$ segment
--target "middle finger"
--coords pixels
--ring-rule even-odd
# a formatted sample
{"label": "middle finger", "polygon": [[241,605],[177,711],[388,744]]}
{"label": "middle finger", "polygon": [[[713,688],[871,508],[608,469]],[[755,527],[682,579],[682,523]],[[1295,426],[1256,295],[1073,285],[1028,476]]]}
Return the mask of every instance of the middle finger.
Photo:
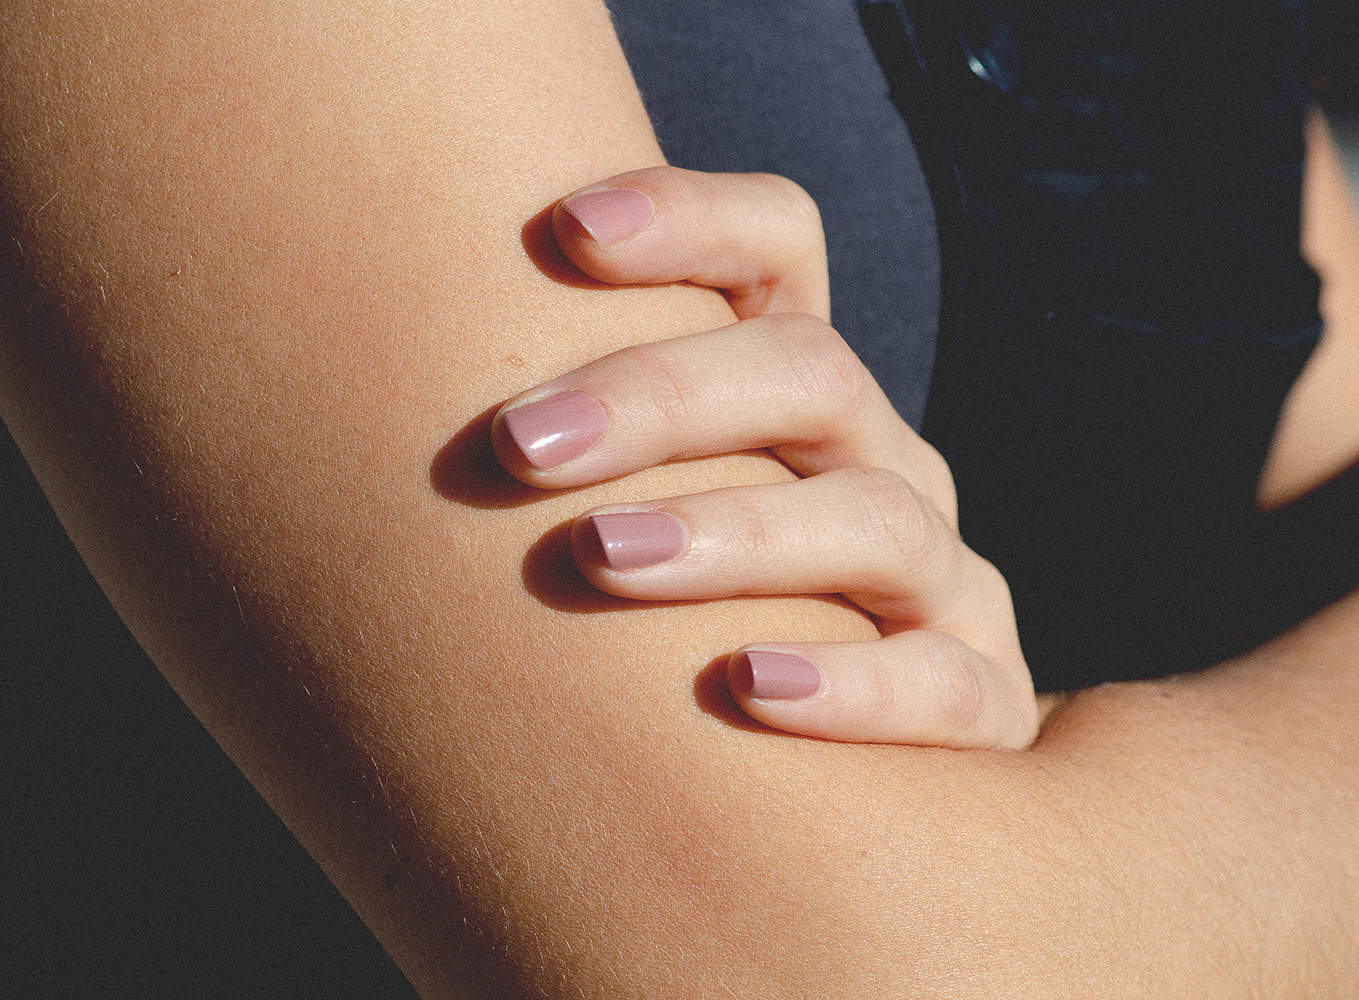
{"label": "middle finger", "polygon": [[890,469],[917,486],[953,523],[955,506],[951,476],[941,458],[898,415],[858,358],[830,326],[810,316],[783,314],[744,321],[725,328],[620,350],[531,390],[503,406],[492,425],[493,443],[503,465],[520,480],[541,488],[564,488],[607,480],[672,460],[767,447],[801,476],[847,466],[874,466]]}

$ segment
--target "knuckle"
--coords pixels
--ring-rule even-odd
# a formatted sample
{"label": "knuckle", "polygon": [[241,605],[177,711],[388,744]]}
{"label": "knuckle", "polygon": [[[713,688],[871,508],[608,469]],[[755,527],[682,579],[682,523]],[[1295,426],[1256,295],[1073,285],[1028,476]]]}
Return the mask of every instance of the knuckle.
{"label": "knuckle", "polygon": [[1008,729],[997,741],[998,746],[1019,750],[1028,748],[1037,737],[1040,721],[1037,701],[1031,691],[1017,693],[1015,706]]}
{"label": "knuckle", "polygon": [[1012,596],[1008,582],[1002,573],[992,562],[974,554],[977,561],[976,581],[973,585],[989,606],[1008,608],[1012,607]]}
{"label": "knuckle", "polygon": [[967,743],[972,739],[987,709],[989,700],[987,682],[976,655],[958,639],[942,633],[928,633],[929,640],[909,666],[883,663],[870,672],[863,687],[860,711],[888,732],[911,732],[913,738],[945,745]]}
{"label": "knuckle", "polygon": [[936,517],[923,496],[894,471],[878,468],[857,468],[842,471],[848,477],[847,492],[855,499],[855,522],[863,533],[867,552],[885,550],[898,571],[921,574],[946,555],[947,544],[936,524]]}
{"label": "knuckle", "polygon": [[725,513],[732,550],[740,553],[744,561],[758,565],[768,560],[772,555],[775,544],[765,512],[757,506],[733,500]]}
{"label": "knuckle", "polygon": [[935,714],[940,731],[949,734],[964,734],[974,729],[982,715],[987,703],[987,685],[975,655],[959,639],[941,643],[937,658],[932,662],[929,683]]}
{"label": "knuckle", "polygon": [[922,487],[952,524],[957,522],[956,489],[950,466],[940,453],[932,446],[922,441],[923,447],[915,463]]}
{"label": "knuckle", "polygon": [[869,719],[880,720],[896,720],[902,708],[902,698],[897,681],[897,677],[891,669],[881,669],[872,671],[864,688],[864,698],[863,709]]}
{"label": "knuckle", "polygon": [[778,348],[785,358],[793,393],[827,413],[829,419],[846,419],[860,412],[872,384],[871,377],[859,358],[832,326],[811,315],[792,314],[781,318]]}
{"label": "knuckle", "polygon": [[774,196],[784,212],[795,222],[798,232],[803,234],[804,238],[821,242],[824,238],[821,216],[816,201],[801,185],[789,178],[778,174],[761,174],[760,178]]}
{"label": "knuckle", "polygon": [[668,352],[652,345],[644,345],[626,350],[627,359],[631,366],[634,383],[642,388],[644,401],[649,405],[652,412],[668,425],[682,425],[695,419],[702,413],[704,393],[701,382],[688,367]]}

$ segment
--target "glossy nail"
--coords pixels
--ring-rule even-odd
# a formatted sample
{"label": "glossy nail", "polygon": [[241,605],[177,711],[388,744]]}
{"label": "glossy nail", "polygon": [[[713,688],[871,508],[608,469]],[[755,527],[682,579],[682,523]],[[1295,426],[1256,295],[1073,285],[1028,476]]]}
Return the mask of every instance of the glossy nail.
{"label": "glossy nail", "polygon": [[737,667],[746,675],[741,679],[748,681],[749,697],[776,700],[801,700],[816,694],[821,688],[821,673],[814,664],[802,657],[790,653],[756,650],[749,650],[742,654],[746,663]]}
{"label": "glossy nail", "polygon": [[540,470],[550,469],[582,455],[598,442],[607,428],[607,416],[601,403],[584,391],[567,391],[505,411],[503,418],[504,428],[529,464]]}
{"label": "glossy nail", "polygon": [[683,527],[677,518],[663,512],[622,512],[591,515],[586,521],[597,537],[604,562],[612,570],[630,570],[656,565],[678,557],[685,549],[685,535]]}
{"label": "glossy nail", "polygon": [[649,225],[654,215],[654,205],[646,195],[636,190],[607,188],[588,191],[570,197],[562,203],[562,208],[577,220],[600,246],[607,247],[639,233]]}

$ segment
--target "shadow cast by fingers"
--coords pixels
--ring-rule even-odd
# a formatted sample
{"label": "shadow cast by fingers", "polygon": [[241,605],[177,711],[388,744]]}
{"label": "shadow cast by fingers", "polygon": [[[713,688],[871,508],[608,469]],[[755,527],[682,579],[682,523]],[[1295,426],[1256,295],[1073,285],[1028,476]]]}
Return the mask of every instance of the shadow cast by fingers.
{"label": "shadow cast by fingers", "polygon": [[582,271],[565,256],[554,237],[552,219],[556,203],[554,202],[536,214],[521,227],[521,243],[529,259],[541,273],[558,283],[574,287],[599,290],[612,289],[616,287],[593,278]]}
{"label": "shadow cast by fingers", "polygon": [[759,722],[748,715],[741,709],[730,691],[727,678],[729,656],[723,655],[709,662],[696,676],[693,688],[695,702],[704,713],[715,718],[732,727],[752,732],[785,736],[789,735]]}
{"label": "shadow cast by fingers", "polygon": [[460,430],[437,452],[430,465],[429,475],[432,488],[443,498],[468,506],[485,509],[503,509],[514,508],[555,496],[571,493],[583,487],[549,490],[530,487],[513,478],[500,463],[495,454],[491,437],[491,427],[500,403],[482,412]]}
{"label": "shadow cast by fingers", "polygon": [[521,564],[521,577],[527,591],[540,602],[552,609],[580,613],[596,613],[641,608],[649,605],[607,594],[593,587],[580,572],[572,556],[570,538],[572,522],[567,521],[551,529],[528,549]]}
{"label": "shadow cast by fingers", "polygon": [[490,430],[498,404],[482,412],[460,430],[437,452],[430,466],[430,481],[436,492],[448,500],[479,508],[509,508],[524,505],[539,497],[541,492],[522,484],[507,473],[496,458],[492,447]]}
{"label": "shadow cast by fingers", "polygon": [[[613,596],[596,589],[581,574],[572,556],[570,540],[571,521],[556,526],[546,533],[528,550],[521,564],[521,577],[527,591],[541,603],[556,610],[586,614],[621,612],[643,613],[647,610],[664,607],[677,607],[709,603],[702,601],[641,601]],[[727,674],[728,654],[712,659],[697,675],[693,685],[694,699],[700,710],[732,727],[748,731],[795,739],[806,738],[775,729],[753,719],[742,710],[730,691]]]}

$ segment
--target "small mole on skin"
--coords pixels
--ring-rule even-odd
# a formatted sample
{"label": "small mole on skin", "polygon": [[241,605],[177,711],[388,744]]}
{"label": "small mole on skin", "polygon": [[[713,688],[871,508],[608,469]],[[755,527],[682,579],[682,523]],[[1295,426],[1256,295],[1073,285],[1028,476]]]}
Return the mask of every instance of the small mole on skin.
{"label": "small mole on skin", "polygon": [[526,364],[525,358],[517,354],[509,354],[504,359],[505,363],[517,369],[522,369]]}

